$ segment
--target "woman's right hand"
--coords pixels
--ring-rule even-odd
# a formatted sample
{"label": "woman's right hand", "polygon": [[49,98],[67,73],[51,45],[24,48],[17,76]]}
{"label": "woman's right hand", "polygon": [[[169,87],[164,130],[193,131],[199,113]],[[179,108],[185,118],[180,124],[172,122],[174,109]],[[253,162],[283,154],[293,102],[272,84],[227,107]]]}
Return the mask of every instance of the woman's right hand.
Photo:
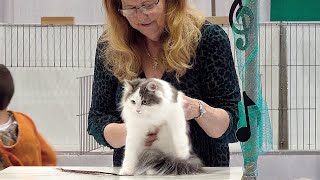
{"label": "woman's right hand", "polygon": [[145,146],[150,147],[153,143],[156,139],[157,141],[157,135],[159,131],[159,129],[156,129],[156,131],[148,134],[147,137],[146,141],[145,142]]}

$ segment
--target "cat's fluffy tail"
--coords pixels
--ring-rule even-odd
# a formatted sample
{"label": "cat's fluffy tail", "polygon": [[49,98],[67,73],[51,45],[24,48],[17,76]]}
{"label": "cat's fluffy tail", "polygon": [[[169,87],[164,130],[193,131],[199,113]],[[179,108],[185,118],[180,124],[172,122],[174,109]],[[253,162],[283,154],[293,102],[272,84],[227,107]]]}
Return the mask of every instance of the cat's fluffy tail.
{"label": "cat's fluffy tail", "polygon": [[177,158],[171,157],[158,150],[153,149],[149,149],[143,151],[139,158],[139,162],[137,166],[136,173],[137,174],[143,174],[166,175],[180,175],[195,174],[204,173],[203,168],[202,170],[203,165],[200,159],[195,155],[191,155],[189,159],[185,160],[182,160]]}

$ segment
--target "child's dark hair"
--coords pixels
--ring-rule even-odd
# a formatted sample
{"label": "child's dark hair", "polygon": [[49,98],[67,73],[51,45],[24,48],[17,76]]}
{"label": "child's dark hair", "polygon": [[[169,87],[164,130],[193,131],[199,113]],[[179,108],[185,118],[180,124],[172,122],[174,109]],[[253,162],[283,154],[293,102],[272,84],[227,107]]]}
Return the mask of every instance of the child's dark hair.
{"label": "child's dark hair", "polygon": [[2,64],[0,64],[0,110],[5,110],[9,104],[14,93],[14,84],[12,76],[8,68]]}

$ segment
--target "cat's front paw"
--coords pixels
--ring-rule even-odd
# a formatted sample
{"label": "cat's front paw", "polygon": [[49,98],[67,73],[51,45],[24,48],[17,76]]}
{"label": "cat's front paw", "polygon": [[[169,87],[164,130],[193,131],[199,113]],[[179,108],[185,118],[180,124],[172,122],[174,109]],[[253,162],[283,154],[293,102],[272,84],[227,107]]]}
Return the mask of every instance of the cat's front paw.
{"label": "cat's front paw", "polygon": [[153,169],[149,169],[146,171],[146,175],[156,175],[157,173],[157,171]]}
{"label": "cat's front paw", "polygon": [[134,170],[135,169],[131,168],[122,167],[120,170],[119,175],[121,175],[126,176],[124,175],[130,176],[134,175]]}

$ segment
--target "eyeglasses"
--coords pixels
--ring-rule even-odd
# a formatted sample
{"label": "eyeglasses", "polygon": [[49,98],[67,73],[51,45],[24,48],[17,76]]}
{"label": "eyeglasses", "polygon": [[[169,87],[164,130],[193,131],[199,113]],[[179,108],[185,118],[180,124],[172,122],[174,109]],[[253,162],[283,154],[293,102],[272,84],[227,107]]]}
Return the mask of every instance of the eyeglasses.
{"label": "eyeglasses", "polygon": [[141,6],[139,7],[135,7],[127,9],[120,9],[118,10],[123,16],[128,17],[132,16],[137,13],[137,10],[141,10],[139,11],[145,14],[149,13],[157,4],[158,6],[159,0],[155,0],[153,1],[147,2]]}

